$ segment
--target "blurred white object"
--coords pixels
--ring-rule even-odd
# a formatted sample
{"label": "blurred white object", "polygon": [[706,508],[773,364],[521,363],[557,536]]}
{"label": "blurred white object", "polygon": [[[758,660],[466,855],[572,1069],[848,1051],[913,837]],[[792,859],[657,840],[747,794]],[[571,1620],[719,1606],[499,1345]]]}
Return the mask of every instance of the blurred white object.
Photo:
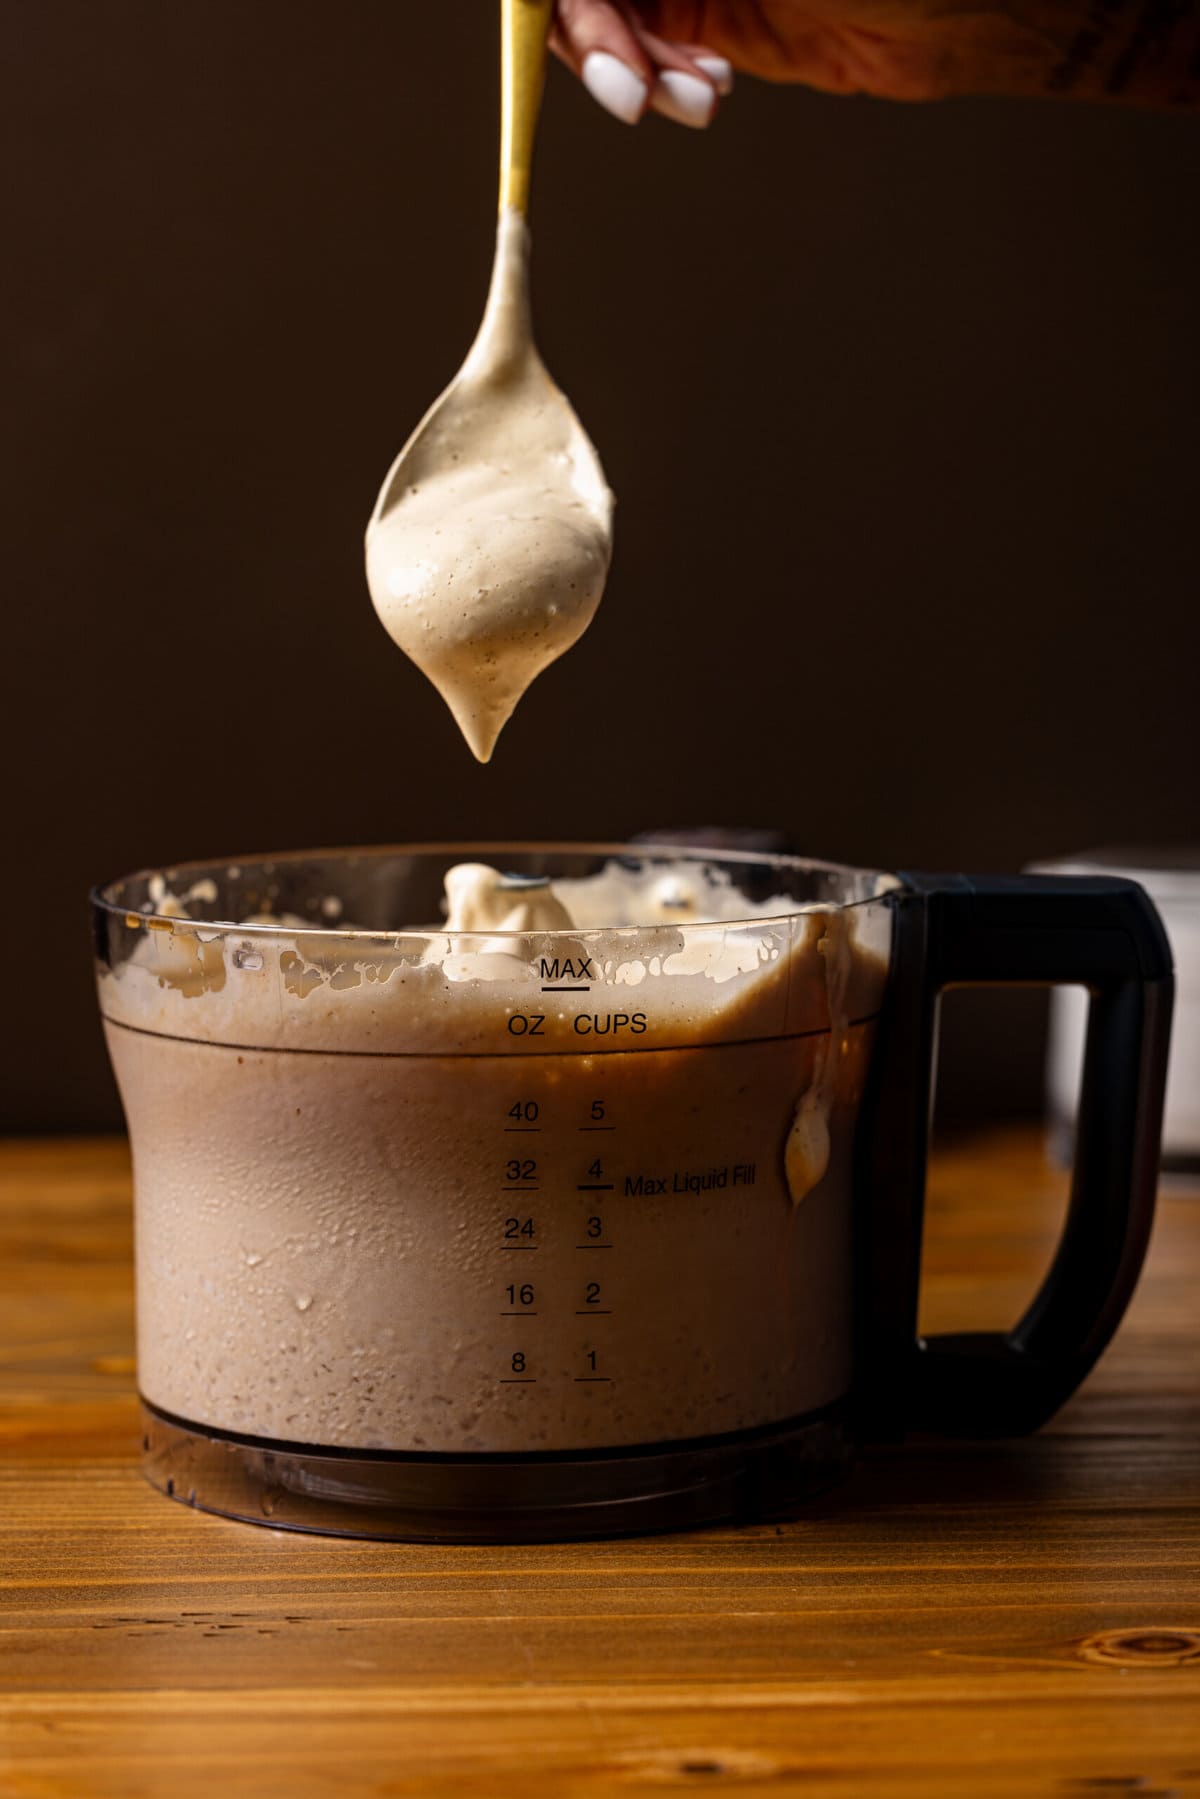
{"label": "blurred white object", "polygon": [[[1175,963],[1176,992],[1163,1129],[1162,1155],[1165,1164],[1200,1168],[1200,849],[1133,846],[1101,850],[1037,865],[1038,872],[1089,875],[1109,874],[1134,879],[1146,889],[1161,916],[1170,941]],[[1058,987],[1052,991],[1047,1066],[1047,1096],[1052,1123],[1065,1133],[1071,1131],[1078,1101],[1087,1006],[1085,993],[1080,988]]]}

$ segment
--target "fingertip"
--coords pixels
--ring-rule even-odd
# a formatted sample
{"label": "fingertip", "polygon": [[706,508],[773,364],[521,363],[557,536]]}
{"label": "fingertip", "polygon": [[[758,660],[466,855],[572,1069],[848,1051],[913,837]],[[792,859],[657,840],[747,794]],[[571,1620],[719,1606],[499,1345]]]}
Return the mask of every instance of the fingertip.
{"label": "fingertip", "polygon": [[677,69],[660,69],[650,97],[650,108],[667,119],[693,129],[703,129],[711,123],[717,109],[717,92],[713,82]]}
{"label": "fingertip", "polygon": [[734,66],[725,58],[709,50],[699,49],[689,51],[692,61],[713,82],[718,94],[724,97],[731,93],[734,83]]}
{"label": "fingertip", "polygon": [[644,114],[650,92],[649,85],[619,58],[607,50],[594,49],[583,58],[580,74],[585,88],[601,106],[620,121],[630,125],[636,124]]}

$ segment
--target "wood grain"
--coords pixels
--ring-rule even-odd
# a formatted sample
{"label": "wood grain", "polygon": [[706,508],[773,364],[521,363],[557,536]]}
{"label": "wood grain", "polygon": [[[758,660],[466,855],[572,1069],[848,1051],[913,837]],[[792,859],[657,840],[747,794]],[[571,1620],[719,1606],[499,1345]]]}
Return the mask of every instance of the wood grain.
{"label": "wood grain", "polygon": [[[1147,1274],[1119,1339],[1080,1395],[1034,1440],[1007,1444],[912,1443],[870,1455],[845,1487],[788,1523],[584,1546],[437,1549],[299,1537],[199,1515],[153,1494],[137,1474],[128,1160],[122,1143],[77,1141],[0,1146],[0,1791],[25,1799],[351,1795],[600,1795],[683,1789],[810,1799],[1134,1795],[1136,1799],[1200,1797],[1200,1193],[1183,1187],[1164,1196]],[[940,1152],[933,1179],[924,1317],[927,1329],[993,1323],[1015,1315],[1045,1262],[1064,1194],[1034,1132],[978,1140]]]}

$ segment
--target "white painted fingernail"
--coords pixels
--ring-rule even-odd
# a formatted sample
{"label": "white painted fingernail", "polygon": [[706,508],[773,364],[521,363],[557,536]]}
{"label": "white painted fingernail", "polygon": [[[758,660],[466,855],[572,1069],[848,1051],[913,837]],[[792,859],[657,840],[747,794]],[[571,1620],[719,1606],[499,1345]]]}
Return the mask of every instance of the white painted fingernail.
{"label": "white painted fingernail", "polygon": [[645,107],[647,96],[647,84],[627,65],[609,52],[598,50],[588,54],[582,65],[581,76],[586,89],[599,104],[624,123],[631,125],[637,123]]}
{"label": "white painted fingernail", "polygon": [[695,54],[692,59],[699,68],[712,79],[720,95],[726,96],[733,90],[734,72],[732,64],[725,58],[711,53]]}
{"label": "white painted fingernail", "polygon": [[704,128],[711,121],[716,103],[716,95],[712,86],[706,81],[678,70],[665,70],[659,74],[651,98],[651,106],[659,114],[680,124],[696,128]]}

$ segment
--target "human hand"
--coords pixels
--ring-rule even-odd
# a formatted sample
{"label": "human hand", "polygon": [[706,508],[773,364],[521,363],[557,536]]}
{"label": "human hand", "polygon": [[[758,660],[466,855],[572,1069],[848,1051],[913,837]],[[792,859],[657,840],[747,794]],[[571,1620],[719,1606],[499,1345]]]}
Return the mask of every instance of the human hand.
{"label": "human hand", "polygon": [[1200,99],[1200,0],[1028,0],[936,0],[559,0],[551,44],[602,105],[629,124],[651,109],[690,126],[708,125],[737,70],[775,81],[801,83],[829,93],[861,93],[894,100],[919,100],[966,94],[1062,94],[1184,104]]}

